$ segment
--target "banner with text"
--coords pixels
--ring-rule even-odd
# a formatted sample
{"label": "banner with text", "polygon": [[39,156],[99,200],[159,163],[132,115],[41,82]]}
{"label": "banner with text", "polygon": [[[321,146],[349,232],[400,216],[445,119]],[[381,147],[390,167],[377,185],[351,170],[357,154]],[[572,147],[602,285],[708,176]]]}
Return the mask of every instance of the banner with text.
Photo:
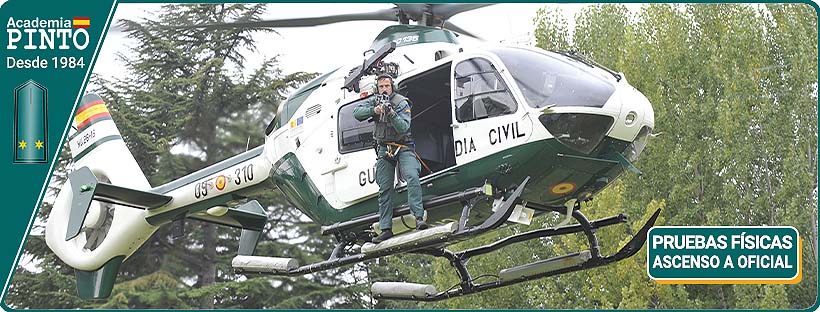
{"label": "banner with text", "polygon": [[647,265],[648,275],[660,283],[697,284],[774,283],[783,284],[793,284],[801,281],[801,243],[798,231],[794,227],[776,226],[760,226],[758,227],[654,227],[649,231]]}

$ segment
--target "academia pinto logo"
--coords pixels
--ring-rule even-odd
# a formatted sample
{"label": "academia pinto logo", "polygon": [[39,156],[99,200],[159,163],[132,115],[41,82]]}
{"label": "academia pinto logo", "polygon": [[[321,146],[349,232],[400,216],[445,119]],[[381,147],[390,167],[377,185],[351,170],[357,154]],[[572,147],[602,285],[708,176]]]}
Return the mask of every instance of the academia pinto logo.
{"label": "academia pinto logo", "polygon": [[7,37],[7,44],[6,49],[13,50],[20,48],[27,50],[67,50],[72,48],[78,50],[85,50],[89,44],[90,40],[89,34],[86,29],[90,27],[90,18],[86,17],[80,17],[52,19],[42,19],[38,18],[30,19],[15,19],[11,16],[6,23]]}
{"label": "academia pinto logo", "polygon": [[778,226],[737,227],[726,226],[722,227],[653,227],[648,234],[647,275],[661,284],[797,284],[802,278],[802,242],[798,232],[794,227]]}
{"label": "academia pinto logo", "polygon": [[10,16],[6,23],[5,47],[7,52],[6,63],[6,69],[85,69],[85,59],[77,54],[87,49],[91,41],[88,30],[91,26],[91,20],[87,17],[78,17],[66,18],[62,17],[49,19],[39,17],[28,19],[18,19]]}

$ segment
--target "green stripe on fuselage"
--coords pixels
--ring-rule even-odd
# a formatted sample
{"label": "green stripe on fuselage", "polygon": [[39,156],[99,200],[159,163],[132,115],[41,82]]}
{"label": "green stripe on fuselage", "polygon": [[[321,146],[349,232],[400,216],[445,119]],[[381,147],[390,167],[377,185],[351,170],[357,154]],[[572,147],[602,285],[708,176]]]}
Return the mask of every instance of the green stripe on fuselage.
{"label": "green stripe on fuselage", "polygon": [[105,137],[104,137],[98,140],[81,152],[75,157],[74,157],[73,161],[76,162],[82,158],[93,150],[97,147],[106,142],[114,140],[122,140],[122,137],[119,135],[113,135]]}
{"label": "green stripe on fuselage", "polygon": [[[182,215],[189,215],[215,206],[224,205],[231,201],[247,198],[246,195],[259,187],[255,185],[234,192],[223,194],[199,201],[189,205],[175,208],[167,211],[146,217],[146,221],[153,225],[159,225],[172,220]],[[262,154],[264,146],[260,146],[206,168],[160,186],[151,189],[150,192],[165,194],[185,186],[238,164],[253,158]],[[259,184],[267,184],[263,182]],[[230,221],[231,224],[235,223]]]}
{"label": "green stripe on fuselage", "polygon": [[[607,150],[610,146],[603,146],[595,151],[596,156],[580,155],[553,139],[549,139],[517,146],[421,179],[425,199],[483,185],[486,180],[499,187],[505,188],[521,182],[528,176],[532,177],[521,198],[529,201],[552,205],[561,205],[568,200],[577,197],[581,191],[588,191],[594,194],[616,179],[624,170],[619,164],[608,161],[601,161],[597,151]],[[327,201],[307,174],[300,162],[294,154],[288,153],[273,166],[271,177],[274,182],[298,209],[320,224],[327,225],[348,220],[378,211],[377,198],[374,197],[342,209],[333,208]],[[563,182],[571,182],[576,184],[577,188],[567,194],[556,195],[549,193],[549,187]],[[445,217],[457,217],[462,210],[446,208],[436,212],[438,219]],[[393,205],[398,206],[406,202],[403,187],[398,189],[399,195]],[[620,147],[626,146],[624,142],[609,143],[604,144]],[[583,158],[562,157],[558,154],[583,156]],[[595,182],[606,176],[608,182],[604,184]],[[438,178],[442,173],[447,176]]]}
{"label": "green stripe on fuselage", "polygon": [[[560,205],[584,191],[594,194],[616,179],[623,171],[622,165],[609,161],[602,161],[602,156],[579,155],[553,139],[549,139],[520,145],[447,170],[423,177],[421,181],[425,199],[483,185],[488,180],[497,187],[506,188],[519,183],[527,176],[532,177],[522,196],[523,200],[551,205]],[[340,209],[333,208],[307,173],[295,154],[289,152],[273,165],[269,180],[239,191],[214,197],[188,206],[181,210],[177,209],[147,218],[150,224],[160,224],[172,220],[182,213],[190,214],[234,200],[249,197],[256,193],[269,190],[274,186],[279,188],[294,206],[316,222],[325,226],[378,212],[377,198],[373,197],[359,203]],[[459,207],[445,207],[432,213],[434,222],[445,218],[457,218],[461,211]],[[229,165],[221,163],[194,177],[186,177],[187,182],[172,182],[184,185],[242,161],[234,160]],[[563,182],[572,182],[578,187],[563,196],[549,193],[550,187]],[[403,186],[397,189],[399,196],[393,205],[398,206],[407,202]],[[472,211],[479,217],[489,213],[489,204]],[[254,151],[255,154],[243,155],[243,161],[262,152]],[[616,144],[604,143],[622,148],[625,142],[616,142]],[[574,155],[583,157],[566,157],[561,155]],[[606,145],[599,150],[608,150]]]}

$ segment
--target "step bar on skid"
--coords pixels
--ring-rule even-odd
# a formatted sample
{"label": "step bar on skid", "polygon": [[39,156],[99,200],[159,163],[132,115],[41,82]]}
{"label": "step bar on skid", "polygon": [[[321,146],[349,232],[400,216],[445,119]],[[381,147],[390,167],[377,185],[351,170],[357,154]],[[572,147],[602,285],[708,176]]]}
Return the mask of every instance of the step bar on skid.
{"label": "step bar on skid", "polygon": [[[456,270],[461,280],[459,286],[440,293],[431,285],[395,282],[377,282],[371,286],[375,298],[423,301],[436,301],[510,285],[534,279],[597,267],[628,258],[635,254],[645,243],[648,230],[653,226],[661,210],[656,211],[641,229],[617,254],[602,257],[595,232],[598,228],[627,222],[624,214],[589,221],[576,207],[570,214],[579,224],[546,229],[541,229],[510,236],[487,245],[456,252],[443,248],[450,245],[498,228],[509,219],[516,205],[522,203],[520,197],[529,180],[528,176],[515,189],[481,225],[470,227],[466,225],[469,212],[478,200],[492,196],[492,189],[487,185],[437,197],[431,200],[440,206],[457,201],[464,203],[460,220],[420,231],[414,231],[399,235],[378,244],[366,243],[354,254],[341,256],[348,246],[354,245],[355,241],[350,239],[340,241],[328,260],[301,266],[294,259],[241,255],[236,257],[232,263],[237,273],[253,273],[292,276],[317,272],[394,254],[409,252],[446,258]],[[530,240],[582,232],[587,236],[590,249],[506,269],[497,274],[498,280],[476,285],[465,265],[472,257],[492,252],[511,244]],[[323,228],[323,234],[339,234],[345,229],[370,222],[373,216],[361,218]],[[522,204],[536,210],[567,213],[564,207],[550,207],[528,203]]]}

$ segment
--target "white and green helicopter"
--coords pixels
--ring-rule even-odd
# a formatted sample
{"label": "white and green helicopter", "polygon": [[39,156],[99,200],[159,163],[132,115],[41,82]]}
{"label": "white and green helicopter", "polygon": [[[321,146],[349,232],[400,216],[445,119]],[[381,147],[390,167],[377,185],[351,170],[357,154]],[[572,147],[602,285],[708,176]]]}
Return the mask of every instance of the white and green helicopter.
{"label": "white and green helicopter", "polygon": [[[249,274],[300,275],[407,252],[447,258],[461,279],[460,287],[440,292],[431,285],[394,282],[374,283],[371,290],[376,298],[435,301],[545,277],[602,266],[632,256],[641,248],[660,211],[656,212],[630,242],[614,255],[602,256],[595,233],[598,228],[626,222],[624,214],[590,221],[580,212],[581,205],[628,171],[640,173],[632,164],[643,151],[655,123],[651,103],[621,75],[572,52],[559,53],[530,48],[495,46],[464,48],[455,32],[470,34],[447,21],[452,16],[487,4],[397,4],[395,8],[366,13],[295,19],[200,25],[194,27],[299,27],[353,20],[399,20],[378,34],[364,58],[317,77],[291,94],[279,107],[276,118],[267,126],[265,144],[163,185],[151,187],[124,142],[101,98],[91,93],[85,96],[75,115],[75,131],[68,140],[76,169],[58,194],[46,228],[47,244],[65,263],[75,268],[79,293],[84,299],[109,297],[120,264],[131,255],[162,225],[172,223],[180,225],[188,218],[242,229],[238,254],[231,263],[237,271]],[[426,166],[421,178],[428,229],[418,231],[406,205],[395,207],[394,237],[376,245],[369,241],[378,234],[377,187],[375,180],[372,122],[358,122],[351,113],[362,100],[373,95],[374,77],[385,72],[394,75],[398,91],[412,100],[412,130],[417,153]],[[302,265],[293,259],[255,254],[255,248],[267,220],[264,208],[253,198],[258,193],[281,191],[294,207],[322,226],[321,235],[333,235],[338,242],[329,259]],[[585,233],[590,249],[502,270],[493,282],[475,283],[465,265],[470,258],[518,242],[571,233]],[[511,223],[529,224],[534,216],[560,212],[578,223],[516,234],[485,246],[457,252],[446,247]],[[396,181],[396,188],[403,199],[404,181]]]}

